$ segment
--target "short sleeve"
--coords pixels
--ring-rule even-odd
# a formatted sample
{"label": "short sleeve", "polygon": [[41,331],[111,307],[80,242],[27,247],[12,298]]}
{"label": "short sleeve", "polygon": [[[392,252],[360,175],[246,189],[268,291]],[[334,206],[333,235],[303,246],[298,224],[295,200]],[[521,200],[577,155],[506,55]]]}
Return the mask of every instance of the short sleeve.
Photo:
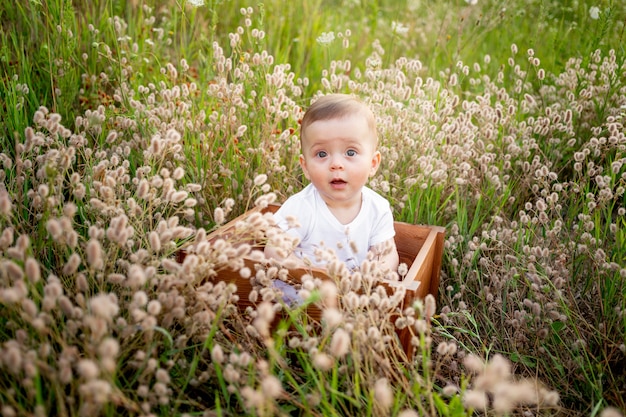
{"label": "short sleeve", "polygon": [[364,189],[364,193],[370,201],[371,212],[369,214],[371,225],[371,231],[369,237],[369,247],[371,247],[384,242],[394,237],[395,235],[394,220],[390,204],[387,199],[366,187]]}
{"label": "short sleeve", "polygon": [[[300,195],[296,194],[285,201],[275,213],[273,218],[277,221],[277,226],[287,233],[293,236],[299,237],[300,241],[304,241],[308,236],[311,225],[311,221],[313,218],[313,210],[311,206],[306,200],[302,199]],[[300,227],[295,228],[290,226],[289,217],[294,217],[297,221]]]}
{"label": "short sleeve", "polygon": [[394,221],[392,213],[390,208],[387,204],[387,209],[379,212],[376,220],[373,226],[372,233],[370,239],[369,246],[371,247],[386,241],[394,237],[395,236]]}

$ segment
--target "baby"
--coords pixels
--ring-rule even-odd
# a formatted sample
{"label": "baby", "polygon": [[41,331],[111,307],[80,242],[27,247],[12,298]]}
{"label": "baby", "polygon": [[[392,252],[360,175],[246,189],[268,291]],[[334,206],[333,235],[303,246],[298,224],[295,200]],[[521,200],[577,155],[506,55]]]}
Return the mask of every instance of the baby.
{"label": "baby", "polygon": [[[333,249],[339,259],[343,261],[349,269],[357,269],[368,256],[368,251],[386,269],[393,271],[397,269],[399,260],[394,240],[394,223],[390,205],[387,200],[366,186],[368,179],[376,173],[381,161],[381,153],[377,150],[378,140],[375,118],[370,109],[359,99],[349,95],[331,94],[320,98],[306,111],[301,124],[300,138],[301,146],[300,165],[310,184],[286,201],[274,215],[279,227],[300,240],[294,252],[286,257],[308,265],[323,266],[326,261],[322,253],[324,249]],[[286,259],[279,249],[268,244],[265,249],[266,256],[277,259]],[[298,227],[290,227],[291,219],[297,219]]]}

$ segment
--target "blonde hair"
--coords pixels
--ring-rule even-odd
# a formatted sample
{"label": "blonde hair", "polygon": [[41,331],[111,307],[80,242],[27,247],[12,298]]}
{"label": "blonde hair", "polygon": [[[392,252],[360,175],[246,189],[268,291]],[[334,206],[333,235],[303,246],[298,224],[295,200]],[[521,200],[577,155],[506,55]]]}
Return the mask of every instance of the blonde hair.
{"label": "blonde hair", "polygon": [[373,134],[377,145],[378,139],[376,123],[374,115],[370,108],[360,99],[357,97],[345,94],[329,94],[322,97],[315,101],[305,113],[301,122],[300,131],[300,143],[304,140],[307,127],[316,121],[338,119],[356,114],[362,114],[365,118],[369,128]]}

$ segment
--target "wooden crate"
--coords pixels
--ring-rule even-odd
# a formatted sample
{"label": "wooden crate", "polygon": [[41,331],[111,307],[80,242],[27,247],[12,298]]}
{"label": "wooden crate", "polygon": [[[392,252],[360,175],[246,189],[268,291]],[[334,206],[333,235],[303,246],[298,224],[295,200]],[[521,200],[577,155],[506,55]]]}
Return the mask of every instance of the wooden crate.
{"label": "wooden crate", "polygon": [[[402,281],[386,280],[382,282],[389,294],[401,286],[406,289],[402,308],[412,305],[415,299],[423,299],[428,293],[437,296],[444,244],[445,228],[436,226],[416,225],[396,221],[394,225],[396,233],[395,239],[400,261],[408,266],[408,272]],[[244,309],[255,304],[249,300],[249,295],[253,288],[251,280],[242,278],[238,271],[226,269],[221,271],[212,279],[236,284],[239,298],[239,308]],[[273,204],[262,210],[256,209],[250,210],[214,231],[207,236],[208,241],[214,242],[219,239],[231,239],[237,232],[236,225],[255,212],[275,212],[281,206]],[[324,279],[330,279],[323,268],[296,268],[289,270],[289,279],[295,282],[300,282],[303,275],[308,274]],[[407,329],[397,331],[400,341],[408,357],[412,357],[411,332]],[[310,317],[314,320],[320,321],[322,313],[317,306],[311,305],[307,310]],[[251,236],[235,239],[254,245],[257,250],[262,250],[262,245]],[[244,264],[255,272],[255,265],[259,262],[247,257]],[[184,258],[185,252],[181,251],[178,258],[180,263]]]}

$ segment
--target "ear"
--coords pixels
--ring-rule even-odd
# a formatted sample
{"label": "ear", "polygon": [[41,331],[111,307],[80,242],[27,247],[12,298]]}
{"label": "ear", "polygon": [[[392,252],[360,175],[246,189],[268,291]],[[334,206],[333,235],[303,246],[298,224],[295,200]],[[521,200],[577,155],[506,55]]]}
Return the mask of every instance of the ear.
{"label": "ear", "polygon": [[370,176],[372,176],[376,173],[381,161],[381,154],[379,151],[375,151],[373,155],[372,156],[370,174]]}
{"label": "ear", "polygon": [[310,178],[308,170],[304,156],[301,154],[299,157],[299,162],[304,174],[306,179],[309,180],[310,180]]}

